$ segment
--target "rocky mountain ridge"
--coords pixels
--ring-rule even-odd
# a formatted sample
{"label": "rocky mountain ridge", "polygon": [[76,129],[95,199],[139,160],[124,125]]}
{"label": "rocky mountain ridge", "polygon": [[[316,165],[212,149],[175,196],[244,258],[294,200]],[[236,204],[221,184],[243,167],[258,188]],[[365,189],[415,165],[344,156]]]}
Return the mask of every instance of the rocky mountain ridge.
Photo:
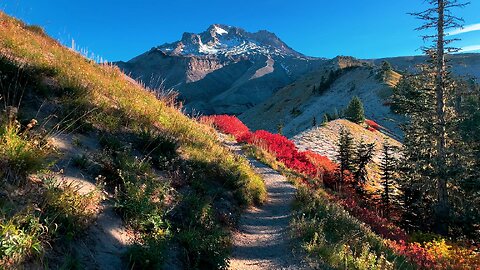
{"label": "rocky mountain ridge", "polygon": [[[381,66],[383,61],[388,61],[397,72],[414,72],[416,66],[425,60],[425,56],[413,56],[362,60],[346,56],[341,56],[331,59],[308,57],[291,48],[273,33],[263,30],[251,33],[241,28],[219,24],[212,24],[206,31],[199,33],[184,33],[179,41],[158,46],[128,61],[116,63],[122,70],[133,78],[143,82],[152,89],[165,88],[172,88],[178,91],[187,111],[204,114],[236,114],[254,129],[261,128],[276,132],[277,126],[282,125],[286,135],[292,136],[310,127],[313,118],[320,119],[324,113],[342,109],[353,95],[360,96],[366,105],[367,115],[395,132],[399,128],[389,120],[399,121],[398,117],[390,112],[388,98],[392,86],[372,76]],[[449,57],[454,68],[454,73],[459,76],[467,76],[475,80],[480,79],[480,54],[456,54]],[[320,94],[313,94],[313,87],[319,85],[332,72],[353,66],[362,68],[355,70],[350,70],[338,78]]]}
{"label": "rocky mountain ridge", "polygon": [[218,57],[222,57],[234,59],[236,57],[244,58],[247,55],[273,55],[280,56],[305,57],[304,55],[294,50],[277,37],[274,33],[264,30],[253,33],[248,32],[241,28],[218,24],[213,24],[205,31],[199,34],[191,33],[184,33],[181,40],[173,43],[167,43],[155,48],[161,51],[168,55],[182,55],[205,56],[214,55]]}
{"label": "rocky mountain ridge", "polygon": [[162,88],[173,88],[178,91],[188,110],[207,114],[220,113],[239,114],[263,101],[268,98],[279,89],[291,83],[303,75],[314,70],[324,63],[326,59],[305,56],[291,48],[273,33],[263,30],[253,33],[248,32],[240,28],[218,24],[213,24],[205,31],[199,34],[189,33],[184,33],[179,41],[158,46],[126,62],[115,62],[122,70],[133,78],[141,81],[153,89]]}

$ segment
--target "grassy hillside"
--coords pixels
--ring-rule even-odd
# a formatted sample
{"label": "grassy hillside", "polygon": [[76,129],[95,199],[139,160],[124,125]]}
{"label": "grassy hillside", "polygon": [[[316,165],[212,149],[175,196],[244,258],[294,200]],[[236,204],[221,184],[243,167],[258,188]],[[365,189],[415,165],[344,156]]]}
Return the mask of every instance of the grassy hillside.
{"label": "grassy hillside", "polygon": [[[365,107],[366,117],[375,121],[396,133],[400,133],[398,126],[399,116],[392,113],[389,105],[392,88],[400,79],[400,75],[392,70],[383,75],[378,67],[369,66],[357,60],[345,59],[333,59],[338,65],[328,66],[306,75],[288,86],[279,90],[275,95],[265,102],[254,107],[240,115],[240,119],[254,130],[261,129],[277,132],[279,126],[283,126],[282,131],[288,138],[312,127],[314,122],[320,124],[325,113],[332,115],[339,113],[345,108],[353,96],[359,96],[363,102]],[[331,72],[336,76],[330,76]]]}
{"label": "grassy hillside", "polygon": [[[128,78],[114,66],[97,64],[66,48],[44,34],[41,28],[27,25],[0,12],[0,60],[2,107],[0,141],[5,150],[0,157],[0,168],[9,173],[1,173],[0,220],[0,233],[3,237],[0,255],[3,266],[17,268],[30,263],[53,267],[85,263],[69,245],[82,238],[104,204],[111,205],[122,218],[128,229],[135,235],[125,258],[125,263],[137,268],[160,267],[167,257],[176,257],[186,267],[223,268],[226,264],[230,239],[229,227],[235,225],[235,215],[241,207],[264,201],[266,194],[263,182],[251,169],[246,160],[232,154],[221,145],[212,129],[183,115],[172,98],[148,91]],[[99,182],[95,190],[106,192],[108,198],[102,202],[101,192],[84,192],[63,180],[68,177],[68,172],[57,173],[55,169],[61,167],[71,171],[80,170],[86,182]],[[65,228],[52,235],[48,228]],[[168,256],[169,252],[174,252],[177,256]],[[33,118],[36,124],[28,126]],[[38,226],[32,228],[32,219]],[[68,165],[62,166],[69,157]]]}

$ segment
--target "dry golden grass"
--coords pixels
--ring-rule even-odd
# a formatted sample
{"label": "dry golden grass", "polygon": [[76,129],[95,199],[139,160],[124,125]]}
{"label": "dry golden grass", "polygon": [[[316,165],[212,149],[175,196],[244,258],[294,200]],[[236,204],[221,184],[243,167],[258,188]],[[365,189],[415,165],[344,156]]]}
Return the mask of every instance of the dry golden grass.
{"label": "dry golden grass", "polygon": [[[118,140],[119,144],[128,144],[142,138],[145,132],[172,139],[174,156],[169,164],[176,164],[166,172],[183,179],[183,188],[171,192],[185,192],[184,196],[175,196],[176,213],[181,219],[173,221],[178,229],[173,233],[176,237],[157,237],[160,230],[168,231],[169,223],[163,221],[166,214],[162,208],[156,207],[163,198],[152,198],[150,192],[143,192],[142,174],[134,174],[129,184],[132,189],[122,189],[128,199],[119,201],[123,204],[128,203],[138,220],[125,218],[125,222],[131,225],[138,221],[149,227],[153,222],[155,230],[138,231],[141,236],[129,252],[129,265],[147,261],[146,269],[153,264],[161,264],[166,254],[162,248],[166,245],[180,245],[186,256],[180,258],[187,266],[193,268],[198,264],[226,265],[229,251],[230,235],[230,220],[222,220],[216,211],[224,211],[216,203],[227,196],[228,209],[232,216],[243,207],[264,202],[267,195],[264,182],[253,170],[246,159],[235,155],[223,145],[212,128],[184,115],[171,94],[161,95],[144,87],[125,75],[115,66],[108,64],[98,64],[50,38],[38,27],[28,26],[0,11],[0,63],[27,73],[34,82],[28,94],[58,110],[58,120],[52,120],[48,128],[55,126],[57,131],[48,132],[47,137],[82,127],[95,131],[90,134],[106,134]],[[76,226],[88,220],[93,212],[81,212],[89,209],[85,203],[89,200],[76,201],[77,195],[68,185],[49,188],[45,206],[53,216],[58,216],[57,220],[64,225],[62,233],[68,235],[77,230]],[[15,224],[9,224],[9,217],[3,215],[0,201],[0,230],[5,226],[28,240],[31,235],[33,240],[25,245],[11,244],[12,248],[18,249],[19,259],[12,263],[18,269],[35,254],[29,250],[38,248],[37,256],[42,258],[46,242],[30,232],[19,231]],[[152,184],[154,190],[165,182],[154,180]],[[30,103],[23,110],[37,110]],[[46,115],[46,119],[38,119],[41,125],[51,119]],[[114,154],[104,153],[107,160]],[[0,247],[0,258],[5,253]],[[28,213],[21,217],[33,216]],[[138,197],[130,196],[137,193]],[[74,202],[69,204],[61,201]]]}
{"label": "dry golden grass", "polygon": [[262,186],[263,182],[252,170],[245,159],[239,159],[221,145],[209,128],[184,115],[176,108],[159,99],[140,85],[127,78],[118,68],[111,65],[100,65],[63,46],[56,41],[44,35],[32,30],[23,23],[0,12],[0,54],[19,64],[24,64],[38,70],[42,70],[57,83],[59,88],[82,94],[75,96],[75,106],[85,106],[96,111],[86,116],[97,128],[110,129],[120,128],[120,123],[131,128],[144,126],[155,127],[173,137],[179,141],[179,150],[185,159],[202,163],[216,164],[224,170],[239,173],[238,181],[243,184],[244,199],[247,204],[264,201],[265,197]]}

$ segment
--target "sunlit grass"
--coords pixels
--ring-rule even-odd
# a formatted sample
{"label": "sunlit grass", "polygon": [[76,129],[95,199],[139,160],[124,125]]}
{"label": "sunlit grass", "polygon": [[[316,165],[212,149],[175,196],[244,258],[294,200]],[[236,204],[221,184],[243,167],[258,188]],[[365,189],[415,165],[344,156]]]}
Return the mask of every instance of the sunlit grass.
{"label": "sunlit grass", "polygon": [[2,122],[0,118],[0,179],[5,179],[11,182],[17,183],[24,180],[25,176],[42,168],[44,164],[44,159],[48,151],[47,146],[42,144],[39,138],[28,138],[29,135],[24,132],[20,133],[20,125],[16,123],[6,123],[6,121]]}
{"label": "sunlit grass", "polygon": [[[0,12],[0,55],[16,66],[23,66],[36,71],[40,78],[48,78],[49,84],[41,92],[48,98],[54,98],[60,109],[60,123],[55,125],[57,131],[49,132],[47,136],[54,136],[58,132],[93,130],[106,136],[99,141],[105,148],[103,154],[109,174],[106,180],[118,187],[117,198],[117,209],[129,227],[136,231],[135,244],[126,255],[131,267],[142,268],[159,267],[165,258],[165,248],[175,240],[180,244],[185,264],[189,267],[221,268],[227,264],[230,241],[230,229],[217,217],[216,200],[227,196],[233,212],[238,211],[239,206],[245,207],[256,203],[260,205],[266,198],[266,190],[263,181],[253,170],[244,158],[236,156],[223,146],[212,128],[186,116],[169,95],[159,95],[128,78],[115,66],[108,64],[98,64],[67,48],[47,36],[38,27],[31,27]],[[44,207],[50,218],[58,222],[62,233],[72,238],[74,233],[84,230],[94,213],[86,210],[94,198],[76,195],[70,186],[48,185],[46,190]],[[41,159],[39,149],[29,148],[33,140],[12,140],[21,138],[14,137],[7,142],[11,145],[19,145],[25,164],[25,172],[33,173],[43,165],[32,162]],[[172,197],[165,180],[159,179],[152,167],[157,170],[169,169],[189,185],[185,196]],[[143,159],[135,159],[131,152],[130,143],[147,157]],[[170,225],[167,216],[169,210],[183,217]],[[88,166],[88,157],[75,159],[77,166]],[[125,139],[126,134],[137,139],[132,141]],[[202,207],[197,208],[194,197]],[[15,152],[12,146],[12,159]],[[118,159],[124,154],[123,161]]]}
{"label": "sunlit grass", "polygon": [[300,187],[296,194],[294,218],[291,224],[293,235],[300,240],[305,251],[315,260],[321,264],[327,265],[336,269],[417,269],[407,261],[404,257],[396,255],[384,244],[383,239],[377,236],[366,226],[355,218],[351,216],[340,206],[329,201],[328,196],[321,190],[310,190],[304,187]]}
{"label": "sunlit grass", "polygon": [[55,174],[49,173],[39,182],[30,184],[24,187],[2,186],[3,189],[24,194],[23,196],[12,196],[11,201],[0,198],[0,266],[9,269],[20,269],[23,262],[41,262],[48,250],[58,241],[67,242],[77,239],[85,233],[87,228],[94,220],[98,210],[98,205],[100,200],[99,193],[95,190],[86,194],[80,193],[77,186],[65,183]]}
{"label": "sunlit grass", "polygon": [[[120,128],[120,125],[136,130],[140,129],[145,126],[157,128],[167,135],[174,137],[179,141],[179,151],[184,158],[217,164],[227,173],[235,174],[240,173],[240,181],[244,183],[239,188],[245,191],[240,193],[246,197],[242,199],[245,203],[260,202],[264,200],[265,194],[255,174],[244,161],[242,165],[235,164],[231,153],[219,144],[212,129],[200,124],[184,115],[174,106],[168,106],[165,102],[158,100],[156,94],[148,92],[140,85],[127,79],[125,75],[116,67],[109,65],[98,65],[78,54],[67,49],[54,40],[31,31],[21,22],[0,13],[0,18],[2,25],[0,32],[0,53],[18,62],[24,62],[35,67],[51,70],[59,88],[65,91],[67,103],[73,103],[75,108],[82,108],[84,112],[93,107],[99,109],[85,117],[85,121],[89,121],[98,128],[110,131]],[[257,179],[252,182],[245,179]]]}

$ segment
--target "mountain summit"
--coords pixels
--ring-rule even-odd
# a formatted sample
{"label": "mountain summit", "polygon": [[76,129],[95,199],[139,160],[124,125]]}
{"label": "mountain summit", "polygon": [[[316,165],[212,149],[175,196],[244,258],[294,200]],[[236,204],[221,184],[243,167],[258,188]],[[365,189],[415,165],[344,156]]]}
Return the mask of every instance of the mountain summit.
{"label": "mountain summit", "polygon": [[325,59],[306,56],[292,49],[273,33],[263,30],[254,33],[248,32],[241,28],[219,24],[213,24],[205,31],[201,33],[184,33],[179,41],[158,46],[126,62],[115,62],[119,67],[133,78],[142,81],[153,90],[160,87],[173,88],[179,92],[186,109],[207,114],[220,114],[224,113],[239,114],[267,99],[278,90],[293,82],[301,76],[316,69]]}
{"label": "mountain summit", "polygon": [[213,24],[205,31],[199,34],[191,33],[184,33],[181,40],[176,42],[164,44],[155,48],[169,55],[181,55],[185,56],[190,55],[196,56],[211,55],[219,55],[227,57],[233,57],[243,55],[272,55],[298,57],[304,57],[301,53],[297,52],[291,48],[281,40],[273,33],[263,30],[253,33],[248,32],[241,28],[219,24]]}
{"label": "mountain summit", "polygon": [[[344,104],[331,103],[340,92],[345,94],[345,102],[352,94],[349,89],[356,89],[356,93],[366,100],[377,100],[376,106],[387,113],[389,109],[382,105],[385,101],[371,98],[373,84],[379,92],[387,91],[380,81],[373,78],[369,72],[352,72],[330,88],[329,95],[311,95],[314,87],[319,85],[336,70],[352,66],[380,66],[383,60],[389,61],[398,70],[413,70],[417,64],[423,62],[423,58],[413,57],[361,61],[348,57],[339,57],[332,59],[318,58],[306,56],[294,50],[273,33],[263,30],[252,33],[238,27],[214,23],[201,33],[184,33],[179,41],[158,46],[126,62],[114,63],[134,79],[141,81],[152,89],[165,88],[172,88],[178,91],[187,111],[208,114],[248,114],[250,119],[242,118],[249,126],[256,127],[255,123],[249,122],[253,119],[265,119],[263,129],[276,130],[279,114],[283,113],[285,132],[297,133],[309,125],[312,117],[320,118],[327,108],[327,103],[331,107],[341,108]],[[478,69],[478,56],[459,55],[454,57],[457,64],[456,74],[469,74]],[[307,111],[300,117],[294,115],[301,110]],[[359,77],[355,80],[347,80],[351,75]],[[291,118],[295,118],[291,125],[287,125]],[[298,94],[299,99],[293,99],[294,93]],[[321,105],[311,105],[314,100]],[[342,80],[346,85],[340,83]],[[334,97],[325,98],[330,95]],[[290,102],[288,106],[285,101]]]}

